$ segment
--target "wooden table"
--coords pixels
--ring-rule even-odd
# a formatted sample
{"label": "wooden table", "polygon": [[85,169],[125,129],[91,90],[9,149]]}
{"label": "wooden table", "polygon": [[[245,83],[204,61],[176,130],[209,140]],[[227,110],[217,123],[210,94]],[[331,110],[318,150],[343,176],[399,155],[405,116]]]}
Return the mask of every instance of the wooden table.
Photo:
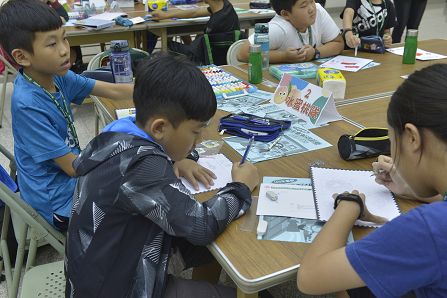
{"label": "wooden table", "polygon": [[[115,25],[113,27],[96,31],[92,31],[75,27],[65,27],[70,45],[74,46],[78,45],[109,42],[115,39],[124,39],[128,40],[131,47],[139,46],[136,40],[139,36],[143,41],[143,48],[146,44],[146,31],[150,31],[161,37],[161,49],[167,51],[167,37],[181,35],[203,33],[207,20],[173,20],[169,19],[156,22],[151,21],[136,25],[129,28]],[[248,12],[238,13],[241,29],[248,29],[253,27],[256,22],[268,22],[274,15],[274,13],[260,14]],[[133,10],[124,9],[130,19],[138,16],[143,17],[147,14],[142,4],[138,3]],[[248,9],[248,3],[245,1],[233,1],[236,8]],[[178,8],[172,8],[173,11]]]}
{"label": "wooden table", "polygon": [[[308,245],[307,244],[272,241],[258,241],[254,231],[242,231],[240,226],[245,226],[253,218],[255,210],[251,210],[249,214],[232,223],[216,241],[209,245],[209,249],[238,287],[238,297],[258,297],[256,292],[295,278],[299,264]],[[346,162],[339,157],[336,145],[340,135],[354,133],[364,126],[386,126],[386,110],[389,98],[377,98],[373,100],[339,103],[339,112],[345,117],[351,120],[334,122],[327,126],[315,129],[312,131],[334,146],[318,150],[262,162],[256,164],[261,176],[309,177],[309,166],[317,161],[327,167],[332,167],[350,169],[371,169],[371,164],[374,159],[367,159]],[[131,107],[133,103],[123,100],[115,101],[103,98],[95,100],[110,120],[115,119],[115,109]],[[227,113],[218,110],[204,136],[205,139],[220,139],[217,130],[218,120]],[[239,161],[241,156],[225,143],[221,151],[232,161]],[[361,228],[354,228],[354,237],[358,239],[369,233],[373,229]],[[401,210],[406,211],[417,205],[413,202],[405,201],[399,201]],[[227,70],[245,79],[244,72],[226,65]],[[209,198],[211,193],[198,195],[198,200],[205,200]],[[260,85],[261,89],[273,92],[272,88]],[[258,187],[253,194],[258,194]]]}
{"label": "wooden table", "polygon": [[[376,62],[382,63],[381,65],[368,69],[355,72],[349,72],[343,71],[343,74],[347,81],[347,85],[345,99],[337,101],[337,104],[341,103],[361,101],[378,97],[387,96],[391,95],[403,81],[401,76],[410,74],[417,70],[436,63],[447,63],[447,59],[427,61],[419,61],[417,60],[415,64],[411,65],[402,64],[402,57],[388,52],[381,54],[374,54],[362,52],[358,52],[358,57],[363,58],[372,59]],[[419,42],[419,48],[440,54],[447,55],[447,40],[441,39],[433,39]],[[264,77],[267,81],[266,84],[275,87],[279,81],[266,71],[264,71]],[[236,67],[241,71],[237,73],[244,79],[247,79],[247,65],[241,65]],[[345,50],[342,55],[353,56],[353,50]],[[309,82],[316,84],[316,80],[309,80]],[[395,45],[397,47],[402,45]]]}

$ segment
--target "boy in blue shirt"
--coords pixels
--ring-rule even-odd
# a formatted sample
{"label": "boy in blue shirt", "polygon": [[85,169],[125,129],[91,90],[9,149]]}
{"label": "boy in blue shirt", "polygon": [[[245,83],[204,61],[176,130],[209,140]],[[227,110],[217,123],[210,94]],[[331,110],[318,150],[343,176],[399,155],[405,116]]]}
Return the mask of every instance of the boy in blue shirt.
{"label": "boy in blue shirt", "polygon": [[66,230],[72,203],[72,198],[75,186],[74,171],[72,163],[80,152],[79,142],[73,122],[73,116],[70,107],[71,103],[80,104],[88,94],[115,99],[122,98],[132,98],[133,84],[112,84],[93,80],[77,75],[70,71],[70,49],[61,19],[55,10],[38,0],[11,0],[0,7],[0,42],[3,49],[22,67],[15,82],[11,109],[14,140],[14,149],[18,170],[18,182],[22,198],[34,208],[51,224],[62,230]]}
{"label": "boy in blue shirt", "polygon": [[[66,250],[66,297],[193,297],[197,298],[220,297],[236,297],[236,291],[227,287],[216,286],[202,281],[184,280],[167,276],[168,262],[173,249],[178,247],[186,267],[195,267],[209,260],[210,254],[204,246],[210,244],[234,220],[246,211],[251,205],[251,192],[259,182],[258,172],[254,166],[247,162],[241,165],[234,163],[232,170],[232,182],[223,187],[211,198],[205,202],[198,202],[175,174],[173,163],[185,158],[202,138],[202,134],[216,110],[216,100],[213,90],[203,73],[189,61],[172,56],[162,56],[141,63],[136,74],[134,98],[136,117],[123,118],[109,124],[102,133],[93,139],[75,161],[74,166],[79,177],[74,197],[72,217],[69,225]],[[163,84],[168,80],[172,81],[168,89]]]}

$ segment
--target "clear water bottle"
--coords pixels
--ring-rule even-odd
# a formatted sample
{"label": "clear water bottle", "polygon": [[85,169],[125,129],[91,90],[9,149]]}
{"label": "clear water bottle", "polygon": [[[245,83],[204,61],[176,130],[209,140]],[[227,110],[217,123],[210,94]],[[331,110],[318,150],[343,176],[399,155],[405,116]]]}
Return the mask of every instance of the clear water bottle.
{"label": "clear water bottle", "polygon": [[254,43],[260,45],[261,47],[261,51],[263,63],[263,69],[268,69],[269,65],[269,28],[268,23],[256,23],[255,26]]}
{"label": "clear water bottle", "polygon": [[113,75],[116,83],[129,83],[133,82],[133,75],[131,65],[131,60],[128,42],[127,40],[112,40],[111,43],[111,51],[110,62]]}
{"label": "clear water bottle", "polygon": [[415,64],[416,59],[417,45],[418,30],[410,29],[406,31],[408,32],[407,33],[405,41],[403,57],[403,64]]}
{"label": "clear water bottle", "polygon": [[263,61],[261,51],[261,47],[262,46],[254,44],[256,45],[250,45],[249,48],[249,53],[248,74],[248,78],[250,83],[254,84],[258,84],[262,82],[262,65]]}

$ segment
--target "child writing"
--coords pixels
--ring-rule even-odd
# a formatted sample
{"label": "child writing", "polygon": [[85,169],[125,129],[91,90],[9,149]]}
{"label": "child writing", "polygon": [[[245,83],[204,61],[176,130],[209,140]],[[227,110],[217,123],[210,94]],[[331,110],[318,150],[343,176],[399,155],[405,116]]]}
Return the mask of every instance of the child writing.
{"label": "child writing", "polygon": [[385,47],[390,47],[392,43],[390,29],[393,28],[396,23],[396,17],[394,5],[390,0],[347,0],[344,10],[340,16],[343,20],[343,35],[346,45],[351,48],[355,48],[360,45],[360,37],[375,35],[383,38]]}
{"label": "child writing", "polygon": [[[73,164],[79,177],[67,239],[67,297],[178,297],[175,293],[182,293],[181,297],[235,297],[235,290],[211,285],[205,282],[189,281],[166,277],[171,249],[182,243],[183,250],[196,250],[210,243],[235,219],[245,212],[251,205],[251,192],[259,182],[258,172],[254,166],[247,162],[242,165],[235,163],[232,170],[233,182],[228,184],[209,200],[202,203],[198,202],[175,175],[172,163],[185,158],[200,140],[203,132],[216,110],[216,99],[210,84],[200,70],[187,60],[172,56],[160,56],[140,64],[136,74],[134,97],[136,117],[123,118],[108,125],[100,135],[93,139]],[[198,254],[198,260],[184,260],[188,264],[196,264],[207,258],[207,254]],[[169,89],[164,87],[168,79],[172,84]]]}
{"label": "child writing", "polygon": [[[39,0],[10,0],[0,7],[0,45],[15,61],[21,68],[15,81],[11,107],[14,150],[18,171],[18,181],[21,197],[51,224],[62,230],[66,230],[69,218],[75,184],[75,173],[72,163],[80,152],[80,146],[73,120],[70,104],[81,104],[88,94],[115,99],[124,98],[132,98],[133,84],[111,84],[93,80],[77,75],[70,71],[70,50],[61,19],[55,10]],[[207,177],[206,185],[212,183],[207,179],[213,175],[197,166],[182,167],[180,162],[179,174],[193,171],[195,177]]]}
{"label": "child writing", "polygon": [[[170,10],[166,12],[162,11],[154,11],[152,14],[152,20],[161,20],[171,18],[193,18],[211,16],[205,27],[204,33],[208,34],[225,33],[240,29],[239,19],[231,3],[227,0],[205,0],[204,2],[210,6],[206,7],[202,7],[192,10]],[[189,59],[195,62],[200,63],[204,62],[204,51],[202,37],[198,36],[191,44],[184,44],[172,41],[169,41],[168,46],[172,51],[186,55]]]}
{"label": "child writing", "polygon": [[[339,29],[333,20],[323,7],[312,0],[271,0],[272,7],[276,11],[276,15],[269,23],[269,42],[270,50],[269,55],[270,63],[294,63],[307,61],[339,54],[344,50],[344,44]],[[255,43],[253,34],[246,43],[242,46],[238,56],[238,60],[248,62],[249,45]]]}
{"label": "child writing", "polygon": [[[420,206],[387,223],[361,240],[345,246],[348,234],[357,218],[380,221],[382,219],[370,216],[365,204],[365,196],[357,191],[338,195],[339,202],[334,213],[310,247],[302,261],[298,275],[298,288],[304,292],[311,294],[321,294],[362,287],[366,285],[376,297],[400,297],[412,291],[419,297],[447,297],[447,258],[445,252],[447,248],[447,181],[445,177],[447,141],[447,122],[445,118],[447,111],[447,87],[444,82],[447,78],[447,65],[436,64],[414,73],[402,84],[392,96],[388,109],[387,116],[391,146],[391,159],[382,159],[372,165],[378,181],[394,191],[399,191],[407,197],[425,198],[432,197],[426,201],[431,203]],[[441,202],[439,194],[444,194]]]}

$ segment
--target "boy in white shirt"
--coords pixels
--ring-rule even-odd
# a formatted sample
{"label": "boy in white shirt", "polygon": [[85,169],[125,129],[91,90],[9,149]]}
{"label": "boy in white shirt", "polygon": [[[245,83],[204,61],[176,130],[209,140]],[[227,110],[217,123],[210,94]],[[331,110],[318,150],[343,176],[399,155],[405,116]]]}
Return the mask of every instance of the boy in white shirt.
{"label": "boy in white shirt", "polygon": [[[344,48],[344,42],[339,29],[331,17],[320,4],[316,4],[314,0],[270,0],[271,4],[277,14],[269,23],[269,41],[270,51],[269,55],[270,63],[297,63],[340,54]],[[254,43],[254,37],[252,34],[246,43],[242,46],[238,56],[239,61],[248,61],[249,47],[250,43]]]}

